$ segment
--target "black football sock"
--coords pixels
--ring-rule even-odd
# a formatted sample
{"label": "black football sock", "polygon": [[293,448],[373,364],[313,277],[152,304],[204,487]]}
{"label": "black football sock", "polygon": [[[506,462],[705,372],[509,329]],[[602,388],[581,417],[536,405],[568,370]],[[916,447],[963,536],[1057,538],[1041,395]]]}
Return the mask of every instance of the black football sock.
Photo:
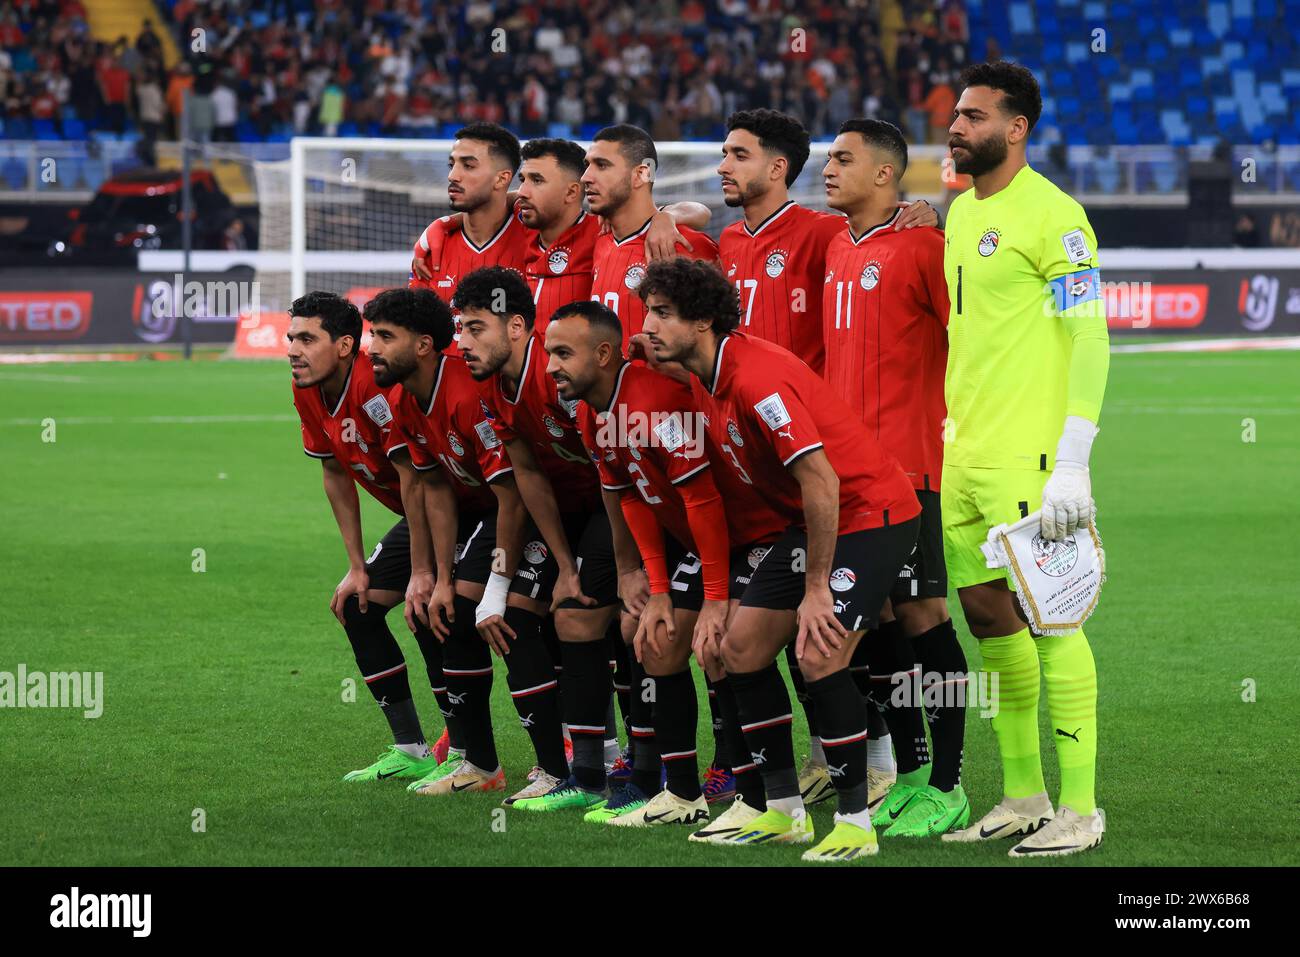
{"label": "black football sock", "polygon": [[522,725],[530,737],[538,764],[545,772],[563,780],[568,777],[569,771],[564,748],[559,702],[558,684],[550,655],[540,634],[541,617],[520,608],[507,606],[504,616],[505,623],[514,631],[516,637],[510,644],[510,653],[504,657],[508,670],[507,679],[512,699]]}
{"label": "black football sock", "polygon": [[831,779],[839,797],[839,813],[854,814],[865,810],[868,806],[866,706],[849,672],[846,668],[807,684],[809,693],[816,698],[819,719],[821,723],[821,738]]}
{"label": "black football sock", "polygon": [[389,607],[370,602],[364,615],[360,610],[357,598],[353,596],[347,599],[344,608],[345,632],[352,646],[357,665],[365,683],[383,712],[393,734],[395,743],[400,745],[419,744],[425,741],[411,694],[406,664],[399,645],[384,620]]}
{"label": "black football sock", "polygon": [[[628,647],[623,641],[617,616],[607,636],[611,652],[610,657],[612,673],[612,684],[629,742],[629,746],[634,748],[631,728],[633,709],[632,698],[634,682],[631,665],[631,658]],[[616,726],[613,738],[618,738]]]}
{"label": "black football sock", "polygon": [[493,676],[492,654],[475,627],[476,601],[457,595],[455,599],[455,621],[444,646],[444,668],[451,711],[459,723],[465,746],[465,760],[482,770],[493,773],[499,766],[491,721],[491,691]]}
{"label": "black football sock", "polygon": [[578,785],[586,790],[599,791],[604,789],[606,781],[603,759],[605,728],[604,718],[610,692],[610,672],[608,662],[608,647],[604,639],[590,642],[560,642],[563,667],[561,682],[561,709],[570,732],[573,748],[572,776]]}
{"label": "black football sock", "polygon": [[660,790],[662,767],[653,719],[653,704],[658,694],[657,679],[647,675],[639,662],[632,660],[629,667],[631,681],[629,737],[636,742],[633,752],[633,768],[630,781],[648,796],[652,796]]}
{"label": "black football sock", "polygon": [[768,802],[800,797],[800,791],[795,763],[791,731],[792,715],[788,691],[777,667],[774,663],[758,672],[730,673],[728,680],[735,693],[743,735],[751,758],[761,774]]}
{"label": "black football sock", "polygon": [[942,687],[925,686],[926,701],[939,702],[926,710],[933,747],[933,757],[929,783],[940,791],[950,791],[960,782],[966,713],[965,696],[968,689],[968,664],[950,619],[913,639],[913,645],[922,668],[923,680],[942,682]]}
{"label": "black football sock", "polygon": [[[871,700],[881,711],[893,739],[896,762],[899,775],[916,772],[930,761],[921,704],[915,691],[916,663],[910,642],[903,633],[899,620],[880,624],[876,639],[868,648],[867,654],[871,675]],[[896,691],[902,691],[904,684],[908,685],[905,703],[899,704],[894,701]]]}
{"label": "black football sock", "polygon": [[698,706],[693,675],[688,667],[681,672],[654,678],[656,691],[652,708],[655,737],[667,776],[667,787],[675,796],[691,802],[701,796],[696,741]]}
{"label": "black football sock", "polygon": [[850,672],[861,695],[867,703],[866,713],[867,717],[868,740],[879,741],[889,734],[888,728],[880,711],[871,699],[871,675],[867,655],[868,644],[878,638],[878,632],[874,629],[866,632],[856,646],[850,660]]}
{"label": "black football sock", "polygon": [[750,757],[740,726],[739,711],[730,679],[725,676],[712,684],[721,716],[723,733],[728,753],[731,757],[731,769],[735,777],[737,793],[745,804],[760,811],[766,810],[766,801],[762,778],[757,766]]}
{"label": "black football sock", "polygon": [[786,647],[785,652],[792,684],[795,690],[795,694],[805,714],[810,738],[818,738],[819,728],[815,700],[808,694],[805,681],[799,668],[795,650],[795,642],[791,642]]}
{"label": "black football sock", "polygon": [[444,657],[444,646],[432,630],[417,619],[415,637],[424,658],[431,688],[448,731],[449,748],[464,752],[464,743],[459,724],[459,719],[454,716],[447,694],[446,678],[443,671]]}
{"label": "black football sock", "polygon": [[711,766],[721,770],[732,770],[732,764],[723,727],[723,719],[717,691],[717,683],[706,677],[706,683],[712,730],[714,752]]}

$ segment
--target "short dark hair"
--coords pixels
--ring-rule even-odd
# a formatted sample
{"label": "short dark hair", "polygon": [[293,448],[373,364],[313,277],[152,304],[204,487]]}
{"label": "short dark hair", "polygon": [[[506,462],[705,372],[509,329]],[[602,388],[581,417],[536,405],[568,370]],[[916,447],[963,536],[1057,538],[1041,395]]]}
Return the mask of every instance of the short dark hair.
{"label": "short dark hair", "polygon": [[762,149],[778,153],[787,159],[788,169],[786,176],[786,187],[793,185],[810,156],[810,135],[799,120],[788,114],[764,108],[734,112],[727,120],[727,130],[743,129],[757,137]]}
{"label": "short dark hair", "polygon": [[[532,329],[535,316],[535,306],[532,295],[524,279],[516,270],[500,266],[490,266],[473,271],[460,280],[452,299],[452,306],[462,312],[473,307],[489,312],[503,319],[516,314],[523,317],[527,328]],[[504,303],[504,310],[498,309]]]}
{"label": "short dark hair", "polygon": [[618,143],[622,154],[633,169],[650,159],[656,169],[658,165],[657,151],[652,137],[644,129],[628,124],[618,124],[601,129],[593,138],[593,142],[610,141]]}
{"label": "short dark hair", "polygon": [[552,156],[560,167],[573,173],[575,178],[580,178],[584,173],[586,166],[585,152],[580,145],[570,140],[558,138],[536,138],[528,141],[521,147],[521,160],[526,160]]}
{"label": "short dark hair", "polygon": [[874,119],[850,119],[840,126],[837,134],[857,133],[870,145],[889,154],[895,161],[895,182],[900,181],[907,168],[908,162],[908,148],[905,138],[897,126],[886,121]]}
{"label": "short dark hair", "polygon": [[612,339],[621,342],[623,335],[622,326],[616,312],[599,302],[592,300],[576,300],[561,306],[554,311],[549,321],[553,322],[573,316],[579,316],[587,320],[593,327],[602,328],[608,331]]}
{"label": "short dark hair", "polygon": [[653,294],[662,295],[670,301],[681,318],[687,321],[710,320],[715,333],[722,334],[734,330],[740,322],[739,298],[736,285],[725,278],[719,268],[712,262],[681,257],[659,261],[650,264],[637,291],[644,302]]}
{"label": "short dark hair", "polygon": [[330,335],[331,341],[336,341],[342,336],[347,335],[353,338],[352,355],[356,355],[359,349],[362,330],[362,318],[359,310],[352,302],[336,294],[322,291],[313,291],[293,301],[289,311],[290,317],[319,318],[323,330]]}
{"label": "short dark hair", "polygon": [[521,148],[518,138],[504,127],[498,124],[489,122],[475,122],[459,129],[453,136],[454,140],[469,139],[488,143],[490,154],[499,160],[506,163],[512,174],[518,170],[521,160]]}
{"label": "short dark hair", "polygon": [[1026,117],[1031,132],[1042,113],[1042,102],[1039,84],[1031,71],[1024,66],[1006,61],[994,61],[970,65],[961,72],[959,80],[961,87],[984,86],[1005,93],[1000,105],[1005,115],[1012,117],[1022,115]]}
{"label": "short dark hair", "polygon": [[452,343],[455,327],[449,306],[432,290],[397,287],[381,291],[365,305],[362,318],[371,323],[385,323],[409,330],[419,335],[430,335],[438,352],[445,349]]}

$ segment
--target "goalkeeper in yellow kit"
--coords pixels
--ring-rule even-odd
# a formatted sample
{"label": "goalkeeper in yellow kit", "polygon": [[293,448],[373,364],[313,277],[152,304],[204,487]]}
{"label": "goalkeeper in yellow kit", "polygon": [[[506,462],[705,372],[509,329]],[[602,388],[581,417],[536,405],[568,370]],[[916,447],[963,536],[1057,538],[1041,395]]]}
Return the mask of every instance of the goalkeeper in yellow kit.
{"label": "goalkeeper in yellow kit", "polygon": [[[980,641],[983,671],[996,676],[998,710],[993,722],[1004,771],[1004,800],[969,828],[944,835],[944,840],[975,841],[1017,837],[1011,857],[1071,854],[1100,844],[1106,821],[1093,796],[1097,739],[1095,665],[1082,629],[1066,636],[1035,636],[1026,625],[1004,572],[987,568],[979,547],[991,526],[1015,522],[1042,507],[1042,537],[1055,541],[1091,524],[1094,512],[1088,463],[1108,373],[1108,338],[1098,267],[1096,239],[1082,207],[1026,164],[1026,142],[1041,112],[1041,97],[1035,77],[1022,66],[1000,62],[969,66],[948,141],[957,172],[972,176],[974,187],[954,199],[946,226],[945,270],[951,304],[946,391],[948,413],[941,499],[947,567],[972,634]],[[1060,804],[1055,811],[1045,789],[1040,760],[1038,718],[1041,665],[1061,775]]]}

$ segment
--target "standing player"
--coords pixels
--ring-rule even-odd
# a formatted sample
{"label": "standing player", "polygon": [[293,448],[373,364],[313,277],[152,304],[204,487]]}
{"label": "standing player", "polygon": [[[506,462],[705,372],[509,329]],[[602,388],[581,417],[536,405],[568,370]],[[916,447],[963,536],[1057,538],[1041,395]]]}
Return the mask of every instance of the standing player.
{"label": "standing player", "polygon": [[461,351],[475,380],[488,381],[493,426],[508,450],[520,495],[543,539],[524,548],[533,586],[527,597],[551,603],[560,643],[562,671],[561,707],[573,741],[574,753],[570,778],[544,796],[516,802],[513,806],[522,810],[546,811],[575,807],[590,810],[607,801],[603,754],[607,707],[611,690],[606,631],[618,611],[619,584],[610,525],[602,503],[596,473],[580,437],[575,420],[577,403],[562,400],[546,368],[545,349],[533,328],[533,301],[523,278],[512,270],[493,267],[474,272],[460,281],[453,304],[462,314]]}
{"label": "standing player", "polygon": [[458,525],[454,612],[444,647],[444,672],[465,747],[464,760],[454,767],[450,761],[408,788],[426,796],[501,789],[505,782],[497,758],[489,705],[493,670],[488,644],[505,658],[513,703],[536,751],[537,767],[532,783],[504,803],[545,793],[568,776],[553,663],[539,632],[546,605],[510,591],[522,552],[526,515],[513,480],[511,464],[486,414],[482,386],[474,381],[462,359],[443,354],[455,331],[449,306],[432,291],[401,288],[383,291],[366,305],[365,317],[372,327],[371,355],[380,385],[401,382],[392,392],[395,416],[405,432],[414,467],[421,472],[440,468],[454,490]]}
{"label": "standing player", "polygon": [[[740,331],[776,343],[803,359],[819,374],[824,370],[822,299],[826,252],[829,242],[845,230],[844,216],[810,209],[790,201],[789,192],[810,157],[810,135],[796,117],[765,108],[731,114],[719,172],[725,204],[743,209],[745,219],[725,227],[718,242],[723,274],[737,286],[742,312]],[[810,756],[800,773],[801,792],[808,805],[829,799],[835,792],[820,745],[815,705],[807,693],[790,646],[787,658],[797,696],[805,710],[811,739]],[[868,709],[871,730],[869,774],[872,807],[878,806],[895,777],[889,734],[876,709]],[[896,203],[903,210],[891,227],[898,231],[937,224],[937,214],[922,200],[914,204]]]}
{"label": "standing player", "polygon": [[[315,291],[291,304],[288,352],[294,383],[294,404],[300,416],[305,453],[322,462],[325,490],[345,545],[351,568],[335,590],[330,606],[349,638],[361,675],[389,723],[395,742],[374,764],[344,776],[348,781],[419,778],[438,767],[438,760],[425,741],[408,682],[405,659],[385,620],[387,611],[407,597],[407,616],[426,661],[429,679],[444,715],[450,715],[439,640],[427,626],[417,624],[427,601],[433,626],[440,629],[439,610],[451,606],[449,549],[437,553],[437,586],[424,510],[424,492],[413,471],[402,434],[395,423],[388,389],[376,385],[369,355],[359,351],[362,319],[356,307],[340,296]],[[401,518],[379,542],[367,560],[364,553],[359,501],[354,481]],[[451,491],[443,486],[437,497],[445,505]],[[448,730],[455,732],[454,719],[448,717]]]}
{"label": "standing player", "polygon": [[[605,128],[597,133],[586,155],[587,167],[581,179],[590,211],[608,220],[611,230],[598,238],[593,256],[592,299],[602,303],[618,316],[624,335],[624,353],[630,355],[629,344],[641,331],[646,306],[636,293],[650,261],[646,247],[647,237],[656,209],[652,194],[659,161],[652,137],[639,127],[624,124]],[[717,246],[707,235],[685,227],[680,231],[689,244],[682,254],[695,259],[717,261]]]}
{"label": "standing player", "polygon": [[[519,220],[536,234],[527,243],[523,272],[533,292],[537,331],[544,334],[547,320],[558,306],[590,296],[593,266],[592,257],[602,220],[584,209],[581,179],[586,166],[585,151],[577,143],[562,139],[540,138],[527,141],[520,149],[519,185],[516,192],[507,194],[507,206],[513,196],[513,210]],[[702,204],[686,201],[668,205],[655,215],[646,236],[646,251],[650,260],[672,257],[677,242],[687,242],[676,226],[705,227],[711,212]],[[439,270],[447,238],[459,230],[462,216],[454,214],[435,220],[421,235],[414,252],[412,270],[416,280],[426,280]]]}
{"label": "standing player", "polygon": [[[876,633],[859,645],[872,674],[870,697],[885,716],[898,747],[898,779],[873,816],[876,824],[890,824],[885,836],[929,836],[967,825],[970,807],[959,782],[965,721],[966,662],[947,610],[939,494],[942,463],[943,393],[949,303],[943,273],[943,233],[933,227],[896,231],[898,184],[907,166],[907,145],[897,127],[879,120],[851,120],[841,126],[823,170],[829,206],[847,214],[847,226],[831,240],[825,258],[824,333],[827,350],[825,377],[833,389],[859,414],[882,447],[900,461],[922,506],[918,547],[891,592],[891,607]],[[924,686],[934,747],[934,764],[929,763],[920,701],[894,702],[896,688],[905,683],[920,688],[911,671],[918,661],[926,681],[941,675],[935,687]]]}
{"label": "standing player", "polygon": [[[1005,576],[986,568],[980,548],[990,527],[1019,520],[1041,504],[1043,540],[1060,541],[1091,525],[1094,512],[1088,464],[1108,372],[1108,336],[1099,276],[1096,238],[1082,207],[1026,164],[1026,142],[1042,110],[1036,78],[1022,66],[997,61],[967,68],[949,140],[957,172],[972,175],[974,187],[953,200],[946,235],[945,270],[951,304],[946,396],[951,431],[943,462],[942,505],[947,565],[973,636],[979,639],[984,671],[998,675],[999,711],[992,720],[1003,762],[1004,800],[968,829],[945,839],[968,840],[1024,836],[1010,851],[1012,857],[1072,854],[1100,844],[1106,824],[1094,796],[1097,737],[1095,663],[1084,631],[1036,638],[1025,625]],[[1039,754],[1038,711],[1040,663],[1052,720],[1061,778],[1060,806],[1055,815],[1044,785]]]}
{"label": "standing player", "polygon": [[796,640],[797,656],[818,710],[821,737],[840,802],[834,830],[804,857],[810,861],[843,862],[874,854],[878,848],[868,809],[866,705],[848,669],[853,650],[865,631],[871,628],[917,538],[919,503],[898,463],[880,448],[861,421],[804,362],[778,346],[735,332],[741,318],[735,288],[712,265],[681,259],[652,265],[640,290],[648,308],[645,331],[656,360],[680,362],[693,376],[692,388],[710,434],[743,482],[762,482],[766,498],[791,526],[759,563],[720,647],[738,701],[745,740],[766,786],[767,810],[729,840],[728,844],[807,843],[814,835],[801,798],[793,753],[789,698],[775,662],[787,642]]}

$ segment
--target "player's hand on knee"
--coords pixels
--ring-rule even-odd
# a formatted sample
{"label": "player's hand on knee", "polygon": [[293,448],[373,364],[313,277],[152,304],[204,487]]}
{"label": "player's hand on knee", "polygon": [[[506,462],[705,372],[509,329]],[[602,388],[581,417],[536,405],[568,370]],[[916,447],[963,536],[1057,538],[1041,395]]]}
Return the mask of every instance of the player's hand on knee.
{"label": "player's hand on knee", "polygon": [[1062,539],[1080,527],[1088,527],[1092,522],[1095,509],[1092,499],[1089,470],[1085,467],[1066,463],[1058,463],[1044,488],[1041,515],[1041,535],[1045,540],[1054,541]]}
{"label": "player's hand on knee", "polygon": [[644,656],[647,649],[655,658],[661,657],[665,651],[664,640],[671,641],[675,639],[676,635],[671,599],[668,594],[658,594],[650,596],[641,613],[636,634],[633,641],[634,651],[638,662],[644,662]]}
{"label": "player's hand on knee", "polygon": [[450,633],[449,623],[454,623],[455,619],[454,603],[455,595],[452,584],[448,581],[436,584],[427,605],[428,612],[427,619],[428,626],[440,640],[445,642]]}
{"label": "player's hand on knee", "polygon": [[811,649],[828,659],[842,647],[847,632],[835,616],[834,604],[828,587],[807,590],[797,611],[798,629],[796,640],[796,656],[801,660]]}
{"label": "player's hand on knee", "polygon": [[416,620],[429,627],[430,623],[427,607],[435,588],[435,581],[432,572],[413,572],[410,577],[405,595],[404,616],[409,629],[414,633],[417,629]]}
{"label": "player's hand on knee", "polygon": [[503,657],[510,653],[510,643],[516,636],[514,631],[505,622],[502,616],[494,615],[477,624],[477,628],[481,637],[499,657]]}
{"label": "player's hand on knee", "polygon": [[[691,646],[702,669],[711,663],[720,661],[720,645],[724,634],[729,602],[725,600],[705,600],[697,617]],[[703,654],[706,650],[712,652],[707,655]]]}
{"label": "player's hand on knee", "polygon": [[359,609],[363,614],[368,610],[367,593],[369,589],[369,583],[368,574],[364,568],[350,569],[336,588],[331,599],[330,606],[332,612],[341,624],[345,624],[345,617],[344,608],[349,597],[356,595],[358,602]]}

